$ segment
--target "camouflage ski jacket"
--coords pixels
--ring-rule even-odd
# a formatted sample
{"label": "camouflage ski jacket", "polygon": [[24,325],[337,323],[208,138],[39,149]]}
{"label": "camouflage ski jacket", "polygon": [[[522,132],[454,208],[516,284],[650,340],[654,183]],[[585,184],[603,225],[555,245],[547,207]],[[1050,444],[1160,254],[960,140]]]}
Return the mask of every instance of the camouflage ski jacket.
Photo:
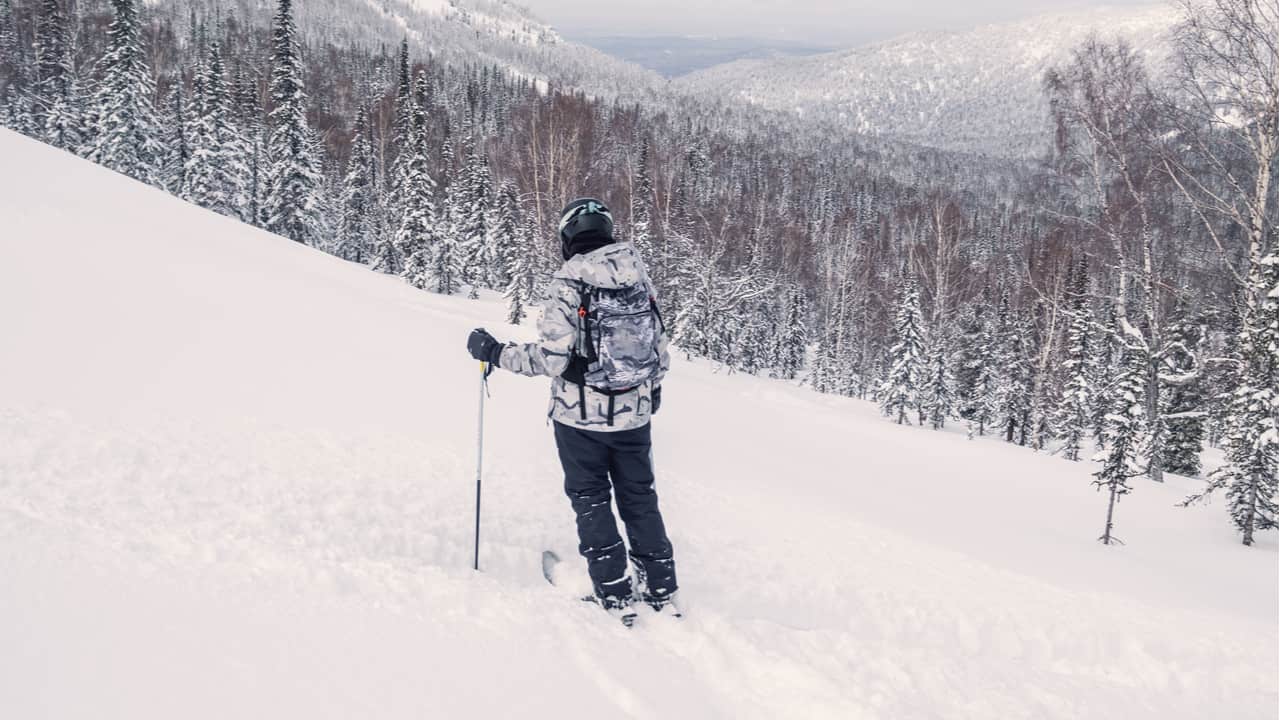
{"label": "camouflage ski jacket", "polygon": [[[510,345],[503,350],[499,363],[501,368],[526,376],[548,376],[553,377],[549,417],[563,424],[587,430],[608,432],[628,430],[644,426],[650,419],[652,390],[660,385],[669,367],[668,339],[665,330],[661,332],[658,344],[660,371],[655,379],[630,391],[610,397],[589,387],[584,389],[560,376],[567,369],[578,337],[579,310],[583,284],[601,288],[623,288],[642,283],[655,295],[644,264],[631,243],[615,243],[569,259],[553,276],[538,324],[540,340],[532,343]],[[609,404],[613,402],[613,423],[609,425]]]}

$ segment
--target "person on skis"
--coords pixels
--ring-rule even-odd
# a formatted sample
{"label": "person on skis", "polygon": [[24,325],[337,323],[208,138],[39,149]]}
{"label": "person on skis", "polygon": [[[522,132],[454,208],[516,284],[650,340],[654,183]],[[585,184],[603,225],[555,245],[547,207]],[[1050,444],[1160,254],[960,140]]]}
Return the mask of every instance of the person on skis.
{"label": "person on skis", "polygon": [[[613,613],[634,617],[630,604],[637,598],[659,612],[679,613],[672,600],[677,590],[673,552],[658,505],[651,455],[650,417],[661,408],[661,384],[669,367],[668,340],[647,268],[633,244],[615,241],[613,219],[605,204],[591,197],[571,201],[560,214],[559,234],[564,262],[551,281],[538,325],[540,340],[528,344],[502,344],[483,328],[472,331],[466,346],[474,358],[519,375],[552,377],[549,415],[565,477],[564,488],[576,516],[580,554],[585,558],[598,602]],[[626,529],[629,553],[619,533],[611,506],[612,494]],[[636,588],[628,571],[628,556],[635,570]]]}

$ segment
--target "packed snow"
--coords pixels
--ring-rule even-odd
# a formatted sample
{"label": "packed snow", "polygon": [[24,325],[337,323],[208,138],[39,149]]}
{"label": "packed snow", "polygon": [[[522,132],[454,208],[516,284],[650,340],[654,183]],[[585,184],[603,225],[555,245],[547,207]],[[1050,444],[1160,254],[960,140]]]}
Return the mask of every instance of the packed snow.
{"label": "packed snow", "polygon": [[[467,331],[483,324],[503,339],[532,338],[532,327],[505,327],[501,301],[437,296],[200,209],[7,131],[0,131],[0,623],[0,716],[8,718],[448,717],[831,718],[1275,718],[1277,702],[1277,550],[1274,531],[1252,548],[1241,546],[1221,506],[1175,508],[1198,481],[1141,482],[1117,510],[1118,547],[1099,545],[1106,499],[1090,487],[1090,467],[988,440],[891,424],[868,403],[815,394],[789,383],[720,372],[703,361],[676,359],[654,427],[658,488],[677,555],[686,619],[646,616],[630,631],[575,597],[586,585],[546,417],[547,383],[495,373],[487,402],[481,573],[470,570],[479,369],[462,348]],[[540,577],[539,555],[557,549],[578,580],[554,589]]]}

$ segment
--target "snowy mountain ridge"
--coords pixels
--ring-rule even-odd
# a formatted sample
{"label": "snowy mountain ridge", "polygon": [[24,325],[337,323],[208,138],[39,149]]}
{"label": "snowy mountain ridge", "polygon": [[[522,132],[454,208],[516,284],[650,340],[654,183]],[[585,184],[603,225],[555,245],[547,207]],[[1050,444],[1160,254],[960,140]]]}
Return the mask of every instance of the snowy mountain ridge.
{"label": "snowy mountain ridge", "polygon": [[[565,41],[555,29],[535,17],[528,9],[509,0],[310,0],[294,3],[295,21],[304,40],[328,42],[340,47],[392,48],[406,38],[415,61],[425,60],[428,53],[438,61],[459,65],[492,64],[507,69],[513,76],[560,84],[605,97],[626,97],[636,101],[650,99],[666,84],[657,74],[583,45]],[[241,0],[239,7],[249,24],[268,28],[277,4],[272,0]],[[179,28],[189,23],[192,2],[197,5],[210,0],[194,0],[190,3],[174,0],[155,0],[155,5],[168,13]]]}
{"label": "snowy mountain ridge", "polygon": [[1047,106],[1040,88],[1045,69],[1066,58],[1071,50],[1094,32],[1103,38],[1122,38],[1157,62],[1167,54],[1167,34],[1177,19],[1176,9],[1162,5],[1136,8],[1100,8],[1042,15],[1018,22],[987,25],[969,31],[912,33],[870,46],[815,56],[740,61],[678,78],[674,86],[692,94],[704,94],[825,121],[843,129],[947,149],[1011,156],[1039,155],[1047,141]]}

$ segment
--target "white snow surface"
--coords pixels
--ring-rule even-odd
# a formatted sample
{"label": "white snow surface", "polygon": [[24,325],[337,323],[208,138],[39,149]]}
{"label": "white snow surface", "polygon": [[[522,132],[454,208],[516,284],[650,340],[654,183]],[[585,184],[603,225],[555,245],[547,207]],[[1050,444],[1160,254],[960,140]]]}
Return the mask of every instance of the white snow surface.
{"label": "white snow surface", "polygon": [[[654,428],[658,488],[676,554],[687,616],[683,621],[643,614],[631,631],[573,597],[585,584],[546,413],[547,382],[496,373],[487,410],[481,573],[470,570],[479,368],[462,350],[467,331],[484,324],[502,338],[530,338],[532,329],[504,327],[501,303],[436,296],[202,210],[14,134],[0,134],[0,718],[598,718],[1275,718],[1277,705],[1277,552],[1274,532],[1252,550],[1239,545],[1220,504],[1185,510],[1174,506],[1197,481],[1142,482],[1117,508],[1118,548],[1098,545],[1106,498],[1090,488],[1090,468],[989,440],[890,424],[867,403],[818,395],[784,382],[719,373],[703,362],[675,361]],[[564,555],[570,588],[552,588],[541,579],[538,555],[546,547]]]}

